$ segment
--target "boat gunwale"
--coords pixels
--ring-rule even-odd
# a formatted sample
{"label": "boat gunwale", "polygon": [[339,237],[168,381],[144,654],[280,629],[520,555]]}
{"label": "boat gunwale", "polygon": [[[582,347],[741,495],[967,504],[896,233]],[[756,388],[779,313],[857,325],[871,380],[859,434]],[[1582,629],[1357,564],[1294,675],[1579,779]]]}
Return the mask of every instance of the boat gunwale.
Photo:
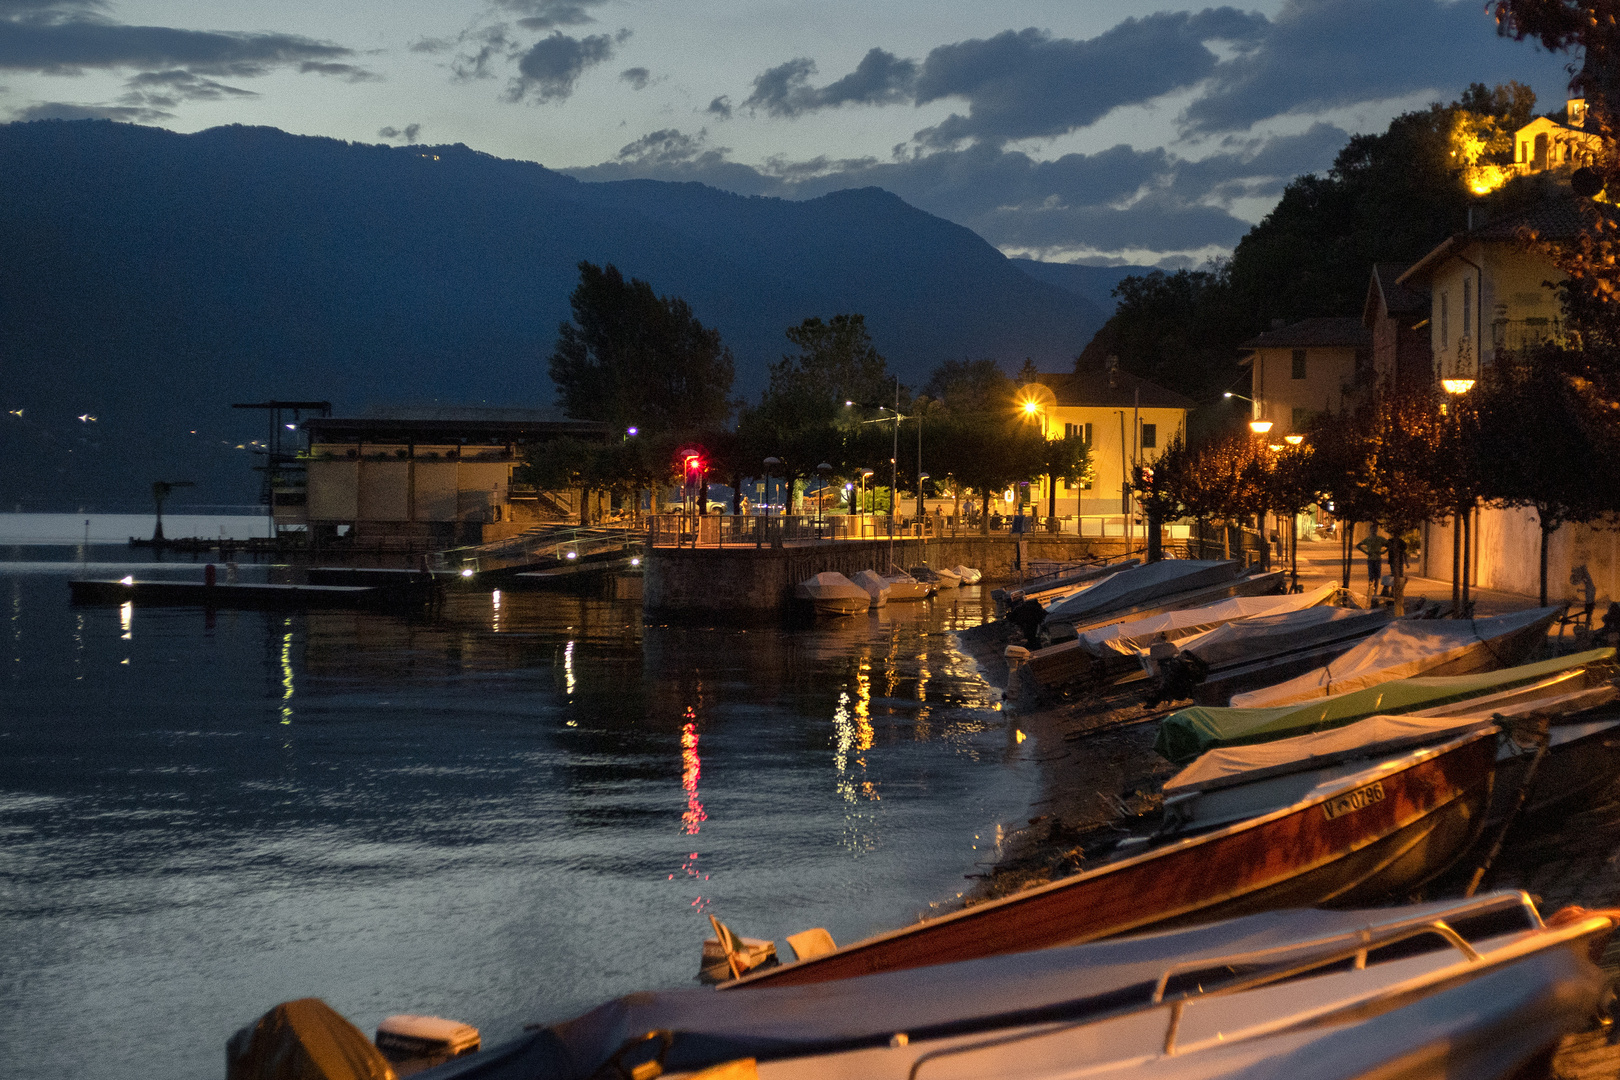
{"label": "boat gunwale", "polygon": [[[1205,832],[1153,846],[1143,852],[1108,861],[1087,870],[910,925],[874,934],[830,953],[753,972],[720,985],[717,989],[725,990],[769,982],[790,972],[815,966],[834,956],[848,957],[874,947],[917,934],[920,930],[969,921],[1048,894],[1066,891],[1199,846],[1213,844],[1239,833],[1257,830],[1276,821],[1311,810],[1336,797],[1444,757],[1482,739],[1500,734],[1495,724],[1473,728],[1442,743],[1414,750],[1348,775],[1291,804]],[[1466,793],[1461,789],[1411,821],[1336,853],[1334,860],[1355,853],[1439,811]],[[1196,908],[1155,913],[1154,922],[1169,920]],[[1231,896],[1212,896],[1196,907],[1210,907],[1231,900]],[[1136,927],[1127,924],[1116,932],[1125,934]],[[1288,876],[1295,877],[1316,867],[1306,867]]]}

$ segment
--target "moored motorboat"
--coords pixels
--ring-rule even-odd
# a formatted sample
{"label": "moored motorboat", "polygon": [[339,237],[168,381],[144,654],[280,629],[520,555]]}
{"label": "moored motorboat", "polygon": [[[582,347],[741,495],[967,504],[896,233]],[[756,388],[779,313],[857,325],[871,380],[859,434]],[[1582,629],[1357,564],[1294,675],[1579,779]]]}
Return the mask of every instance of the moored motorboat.
{"label": "moored motorboat", "polygon": [[818,614],[839,615],[851,615],[866,611],[871,606],[872,598],[867,590],[843,575],[832,571],[824,571],[799,584],[796,591],[801,598],[809,600]]}
{"label": "moored motorboat", "polygon": [[1500,710],[1514,704],[1604,685],[1614,677],[1615,649],[1609,647],[1476,675],[1403,679],[1328,698],[1268,708],[1227,708],[1195,706],[1175,712],[1161,722],[1154,750],[1170,761],[1184,764],[1215,748],[1272,741],[1342,726],[1379,714],[1415,714],[1438,715]]}
{"label": "moored motorboat", "polygon": [[1329,776],[1302,793],[1282,792],[1279,804],[1251,808],[1250,816],[1185,836],[1181,827],[1121,843],[1112,860],[1065,878],[775,968],[749,974],[727,986],[781,986],[826,981],[1074,943],[1289,906],[1324,904],[1348,906],[1408,891],[1442,871],[1475,839],[1489,795],[1496,754],[1496,728],[1466,723],[1449,739]]}
{"label": "moored motorboat", "polygon": [[955,588],[961,586],[961,578],[951,570],[943,569],[934,569],[927,566],[917,566],[910,569],[909,573],[916,579],[927,583],[940,590]]}
{"label": "moored motorboat", "polygon": [[889,600],[891,593],[891,584],[875,571],[869,569],[861,571],[854,575],[851,581],[855,584],[866,590],[870,598],[870,608],[878,608],[884,606]]}
{"label": "moored motorboat", "polygon": [[514,1041],[424,1075],[424,1080],[581,1080],[594,1076],[657,1076],[738,1080],[1051,1080],[1087,1076],[1173,1080],[1299,1077],[1305,1080],[1447,1076],[1500,1080],[1519,1075],[1571,1032],[1585,1029],[1604,1002],[1608,980],[1595,961],[1614,927],[1614,913],[1565,909],[1544,920],[1524,893],[1500,892],[1467,899],[1366,911],[1279,911],[1166,933],[851,979],[835,987],[798,987],[745,995],[693,989],[640,993],[618,998],[561,1024],[534,1025]]}
{"label": "moored motorboat", "polygon": [[1551,623],[1564,609],[1560,606],[1531,609],[1493,618],[1462,620],[1396,621],[1372,635],[1328,664],[1278,684],[1231,696],[1233,707],[1266,707],[1334,696],[1397,679],[1461,675],[1513,666],[1523,661],[1542,642]]}
{"label": "moored motorboat", "polygon": [[889,599],[896,602],[922,600],[933,594],[935,590],[930,584],[920,581],[898,568],[893,568],[881,575],[890,588]]}
{"label": "moored motorboat", "polygon": [[982,573],[979,569],[967,567],[960,563],[950,568],[960,579],[962,585],[976,585],[982,580]]}

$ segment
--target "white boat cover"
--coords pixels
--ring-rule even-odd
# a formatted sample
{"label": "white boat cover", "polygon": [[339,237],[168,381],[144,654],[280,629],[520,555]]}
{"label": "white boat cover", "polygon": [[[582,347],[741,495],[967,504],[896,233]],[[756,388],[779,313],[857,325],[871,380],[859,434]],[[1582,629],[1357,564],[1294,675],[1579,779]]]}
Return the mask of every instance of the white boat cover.
{"label": "white boat cover", "polygon": [[690,989],[636,993],[610,1001],[574,1019],[535,1030],[515,1040],[417,1074],[423,1080],[588,1080],[629,1041],[659,1030],[675,1034],[665,1061],[665,1072],[693,1071],[726,1061],[888,1045],[894,1032],[907,1032],[915,1042],[992,1021],[1031,1023],[1057,1009],[1074,1017],[1149,999],[1158,978],[1170,966],[1270,948],[1301,958],[1363,930],[1441,918],[1455,923],[1462,913],[1526,911],[1521,893],[1504,892],[1482,897],[1368,911],[1283,910],[1161,933],[799,986],[740,990]]}
{"label": "white boat cover", "polygon": [[1337,590],[1337,586],[1327,585],[1313,592],[1275,596],[1234,597],[1204,606],[1167,612],[1092,630],[1080,635],[1081,647],[1097,657],[1112,655],[1138,656],[1156,641],[1186,639],[1205,630],[1212,630],[1224,624],[1234,625],[1253,618],[1278,615],[1316,607],[1325,603]]}
{"label": "white boat cover", "polygon": [[1164,560],[1132,568],[1113,575],[1084,591],[1053,605],[1047,612],[1047,618],[1073,623],[1095,614],[1138,604],[1159,595],[1167,595],[1228,581],[1238,576],[1241,567],[1234,561],[1180,560]]}
{"label": "white boat cover", "polygon": [[[1230,706],[1243,708],[1275,706],[1346,693],[1393,680],[1415,677],[1456,659],[1480,645],[1533,627],[1537,621],[1550,622],[1563,608],[1547,606],[1488,619],[1398,621],[1377,632],[1329,664],[1282,683],[1233,696]],[[1501,667],[1519,658],[1509,658]]]}
{"label": "white boat cover", "polygon": [[1263,743],[1221,748],[1206,752],[1163,785],[1166,798],[1192,791],[1211,791],[1285,773],[1317,768],[1353,758],[1390,755],[1406,748],[1439,743],[1473,729],[1493,725],[1490,716],[1423,717],[1408,715],[1378,715],[1335,729]]}
{"label": "white boat cover", "polygon": [[962,583],[970,585],[978,583],[982,576],[981,570],[967,567],[961,564],[951,567],[951,571],[961,578]]}
{"label": "white boat cover", "polygon": [[1256,617],[1226,624],[1177,642],[1179,652],[1195,655],[1212,669],[1243,663],[1299,648],[1340,640],[1354,629],[1369,634],[1391,621],[1393,615],[1386,609],[1372,611],[1326,606],[1319,606],[1299,611]]}
{"label": "white boat cover", "polygon": [[868,569],[859,572],[851,579],[852,583],[861,587],[868,593],[875,603],[887,597],[890,590],[890,583],[875,571]]}

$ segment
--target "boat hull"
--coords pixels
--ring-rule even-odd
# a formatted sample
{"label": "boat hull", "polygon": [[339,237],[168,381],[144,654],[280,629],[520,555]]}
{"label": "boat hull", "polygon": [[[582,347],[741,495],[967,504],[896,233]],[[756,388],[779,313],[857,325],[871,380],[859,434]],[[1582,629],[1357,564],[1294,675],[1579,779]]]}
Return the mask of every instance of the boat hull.
{"label": "boat hull", "polygon": [[819,982],[1069,944],[1282,907],[1313,905],[1353,906],[1412,889],[1445,870],[1477,837],[1490,796],[1496,753],[1495,735],[1482,730],[1396,761],[1377,771],[1374,782],[1364,772],[1288,807],[1007,897],[853,944],[832,953],[745,977],[727,987],[777,986]]}

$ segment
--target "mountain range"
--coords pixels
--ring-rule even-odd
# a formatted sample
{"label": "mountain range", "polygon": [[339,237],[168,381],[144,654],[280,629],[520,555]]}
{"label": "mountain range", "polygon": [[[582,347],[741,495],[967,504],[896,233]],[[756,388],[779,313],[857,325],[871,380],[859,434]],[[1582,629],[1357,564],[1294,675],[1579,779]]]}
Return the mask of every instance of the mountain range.
{"label": "mountain range", "polygon": [[639,181],[585,183],[534,163],[499,159],[463,146],[386,148],[235,125],[189,134],[104,121],[41,121],[0,126],[0,439],[0,508],[67,509],[87,504],[140,504],[155,479],[196,481],[184,497],[194,503],[249,503],[257,493],[249,440],[262,436],[263,415],[231,411],[230,403],[274,398],[331,400],[340,415],[387,403],[542,406],[552,403],[546,364],[582,260],[609,263],[689,302],[700,320],[717,328],[736,354],[738,396],[757,398],[769,363],[789,349],[782,331],[809,316],[861,312],[893,371],[915,386],[942,360],[990,357],[1012,372],[1028,357],[1045,370],[1065,370],[1113,309],[1106,292],[1132,267],[1075,267],[1008,259],[970,230],[923,212],[878,188],[847,190],[804,201],[739,196],[698,184]]}

